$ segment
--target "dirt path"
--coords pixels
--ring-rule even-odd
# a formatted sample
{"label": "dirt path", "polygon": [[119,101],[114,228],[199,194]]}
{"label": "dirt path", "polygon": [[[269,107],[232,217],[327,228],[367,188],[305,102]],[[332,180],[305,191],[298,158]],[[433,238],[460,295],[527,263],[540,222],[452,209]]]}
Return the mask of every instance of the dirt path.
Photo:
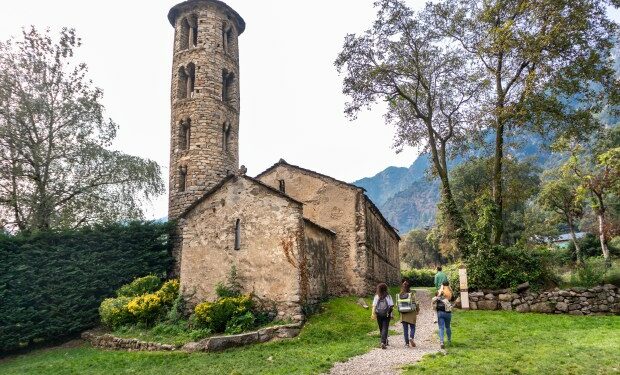
{"label": "dirt path", "polygon": [[389,337],[389,346],[385,350],[378,348],[362,355],[351,358],[345,362],[336,363],[329,373],[333,375],[366,374],[378,375],[399,374],[402,366],[415,363],[421,359],[423,355],[440,351],[438,340],[436,336],[436,323],[433,323],[434,315],[431,309],[431,296],[427,290],[420,289],[415,291],[417,299],[420,304],[420,312],[417,319],[415,338],[416,348],[405,347],[402,332],[402,326],[398,320],[393,320],[390,330],[395,330],[399,333]]}

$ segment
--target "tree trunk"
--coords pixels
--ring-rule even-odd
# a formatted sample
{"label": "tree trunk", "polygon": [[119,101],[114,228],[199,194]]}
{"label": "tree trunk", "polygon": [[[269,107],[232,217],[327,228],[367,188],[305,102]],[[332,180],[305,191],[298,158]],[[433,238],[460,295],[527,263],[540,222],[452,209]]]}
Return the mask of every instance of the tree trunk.
{"label": "tree trunk", "polygon": [[573,221],[570,215],[567,215],[567,220],[572,240],[575,247],[576,260],[576,264],[580,266],[583,264],[582,259],[581,250],[577,241],[577,239],[574,230]]}
{"label": "tree trunk", "polygon": [[494,222],[493,223],[492,244],[500,244],[503,233],[503,177],[502,173],[503,165],[503,141],[504,126],[501,120],[498,119],[496,126],[495,149],[493,173],[493,187],[492,185],[493,200],[495,204]]}
{"label": "tree trunk", "polygon": [[606,266],[610,268],[611,264],[609,250],[606,243],[605,234],[605,225],[604,212],[597,211],[597,217],[599,225],[599,237],[602,251]]}

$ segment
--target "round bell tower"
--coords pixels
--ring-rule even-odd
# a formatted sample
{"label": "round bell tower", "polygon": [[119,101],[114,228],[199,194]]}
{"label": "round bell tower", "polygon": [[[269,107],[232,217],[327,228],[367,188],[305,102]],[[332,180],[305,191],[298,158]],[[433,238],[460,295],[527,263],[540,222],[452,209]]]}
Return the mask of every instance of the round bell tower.
{"label": "round bell tower", "polygon": [[171,130],[169,184],[169,219],[175,219],[190,205],[229,174],[237,170],[239,166],[239,116],[240,100],[238,36],[245,30],[245,22],[237,12],[223,2],[216,0],[189,0],[173,6],[168,14],[168,18],[175,30],[171,91]]}

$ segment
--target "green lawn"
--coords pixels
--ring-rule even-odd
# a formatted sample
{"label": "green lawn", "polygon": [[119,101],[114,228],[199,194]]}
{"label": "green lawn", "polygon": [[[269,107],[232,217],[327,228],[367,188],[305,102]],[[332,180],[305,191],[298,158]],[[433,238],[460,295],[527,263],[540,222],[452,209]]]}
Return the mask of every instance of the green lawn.
{"label": "green lawn", "polygon": [[447,349],[448,355],[439,354],[426,357],[419,363],[408,368],[405,374],[560,374],[620,374],[620,316],[592,316],[588,317],[561,315],[524,314],[513,312],[468,311],[454,313],[453,321],[453,345]]}
{"label": "green lawn", "polygon": [[325,306],[325,311],[312,317],[298,338],[229,350],[219,353],[141,352],[107,351],[92,348],[87,345],[75,348],[41,350],[0,362],[0,374],[190,374],[317,374],[329,369],[334,363],[365,352],[377,344],[377,338],[367,335],[376,329],[376,323],[370,319],[370,312],[356,305],[357,298],[339,298],[329,301]]}

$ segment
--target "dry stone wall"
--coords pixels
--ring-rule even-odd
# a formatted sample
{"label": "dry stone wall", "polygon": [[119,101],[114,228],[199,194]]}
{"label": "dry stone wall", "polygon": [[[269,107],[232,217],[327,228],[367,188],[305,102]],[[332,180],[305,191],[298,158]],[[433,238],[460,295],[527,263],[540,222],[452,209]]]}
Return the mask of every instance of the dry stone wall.
{"label": "dry stone wall", "polygon": [[620,293],[618,287],[608,284],[591,288],[574,288],[563,290],[557,289],[539,292],[526,291],[519,293],[513,293],[509,290],[483,291],[473,292],[469,294],[471,310],[513,310],[519,312],[530,312],[581,315],[606,314],[620,314]]}

